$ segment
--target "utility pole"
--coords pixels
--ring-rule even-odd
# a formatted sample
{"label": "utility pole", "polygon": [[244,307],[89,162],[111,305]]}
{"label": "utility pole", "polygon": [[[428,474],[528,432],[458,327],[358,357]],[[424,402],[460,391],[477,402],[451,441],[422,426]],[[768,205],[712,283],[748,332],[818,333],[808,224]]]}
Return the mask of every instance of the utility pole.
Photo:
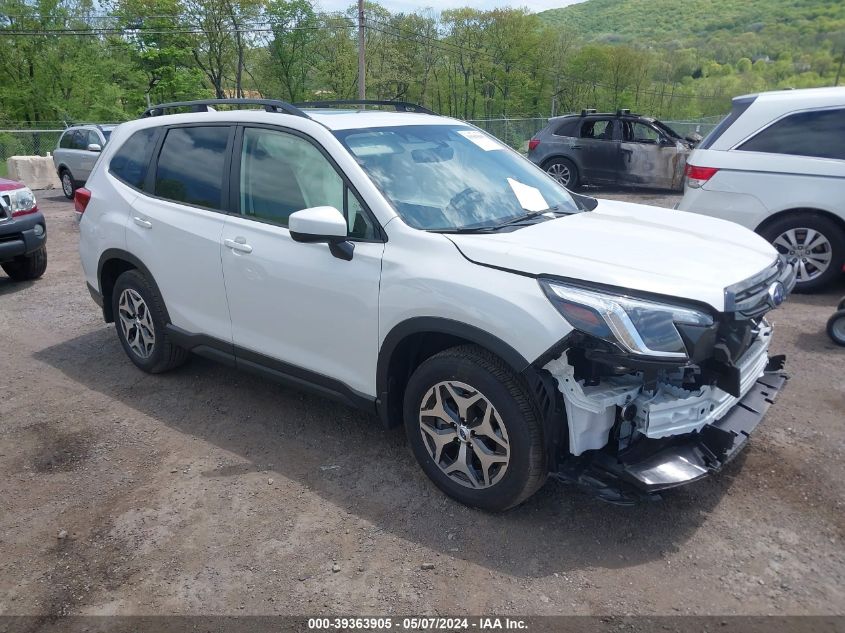
{"label": "utility pole", "polygon": [[358,97],[362,100],[366,99],[365,56],[365,38],[364,15],[364,0],[358,0]]}

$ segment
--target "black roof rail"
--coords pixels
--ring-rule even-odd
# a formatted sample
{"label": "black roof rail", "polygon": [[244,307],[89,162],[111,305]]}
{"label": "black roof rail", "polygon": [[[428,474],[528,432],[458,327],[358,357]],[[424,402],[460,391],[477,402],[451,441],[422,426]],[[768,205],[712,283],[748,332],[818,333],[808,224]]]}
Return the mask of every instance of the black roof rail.
{"label": "black roof rail", "polygon": [[597,112],[595,108],[590,108],[592,109],[582,109],[581,112],[580,116],[586,116],[589,114],[596,114],[596,111]]}
{"label": "black roof rail", "polygon": [[283,113],[306,118],[310,118],[306,113],[289,103],[279,100],[243,98],[226,98],[222,99],[212,99],[164,103],[149,107],[143,112],[142,117],[160,116],[166,114],[166,111],[181,108],[190,108],[192,112],[208,112],[210,107],[220,105],[249,105],[262,106],[268,112]]}
{"label": "black roof rail", "polygon": [[297,102],[294,105],[301,108],[329,108],[338,106],[367,105],[390,106],[394,107],[397,112],[407,112],[427,114],[436,114],[436,113],[422,106],[410,102],[386,100],[322,100],[318,101]]}

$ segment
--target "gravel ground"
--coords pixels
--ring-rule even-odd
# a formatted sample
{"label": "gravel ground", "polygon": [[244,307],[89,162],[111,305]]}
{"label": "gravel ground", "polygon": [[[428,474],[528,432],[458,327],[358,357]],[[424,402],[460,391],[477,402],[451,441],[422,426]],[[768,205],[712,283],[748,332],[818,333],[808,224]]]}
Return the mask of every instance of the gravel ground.
{"label": "gravel ground", "polygon": [[[42,280],[17,285],[0,276],[0,614],[520,614],[837,614],[845,604],[843,420],[845,413],[845,351],[828,341],[823,326],[845,288],[845,282],[823,295],[794,297],[772,316],[777,328],[772,350],[786,353],[792,379],[747,449],[723,474],[669,494],[662,501],[629,508],[610,507],[552,481],[524,505],[504,515],[490,515],[458,505],[435,489],[416,466],[401,431],[384,432],[373,417],[197,358],[171,374],[152,376],[141,373],[124,356],[112,326],[105,325],[83,282],[77,251],[78,233],[70,203],[51,190],[38,198],[49,220],[49,267]],[[672,206],[678,197],[659,193],[599,192],[604,196]]]}

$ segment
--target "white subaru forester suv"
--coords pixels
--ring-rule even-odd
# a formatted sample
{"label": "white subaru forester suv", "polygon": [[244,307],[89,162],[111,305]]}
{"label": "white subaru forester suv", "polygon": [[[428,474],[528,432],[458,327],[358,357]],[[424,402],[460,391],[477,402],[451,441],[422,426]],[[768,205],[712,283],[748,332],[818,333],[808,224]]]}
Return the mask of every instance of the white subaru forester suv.
{"label": "white subaru forester suv", "polygon": [[403,424],[416,459],[438,487],[464,503],[492,510],[511,508],[536,491],[550,474],[612,502],[628,503],[716,472],[739,451],[783,385],[782,357],[768,358],[772,329],[764,317],[794,286],[795,271],[763,238],[733,223],[627,203],[596,200],[568,192],[529,161],[476,128],[410,104],[389,102],[390,111],[258,100],[219,100],[157,105],[142,118],[119,126],[74,202],[81,217],[81,258],[88,286],[133,364],[153,374],[180,366],[192,352],[330,396],[375,414],[386,427]]}

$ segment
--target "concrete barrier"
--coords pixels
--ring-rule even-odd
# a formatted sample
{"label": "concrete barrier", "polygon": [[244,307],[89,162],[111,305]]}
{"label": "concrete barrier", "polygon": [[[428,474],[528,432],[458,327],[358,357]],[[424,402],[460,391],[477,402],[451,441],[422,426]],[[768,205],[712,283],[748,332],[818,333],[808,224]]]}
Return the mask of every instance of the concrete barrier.
{"label": "concrete barrier", "polygon": [[14,180],[22,182],[32,189],[45,189],[60,188],[60,182],[55,170],[51,155],[45,157],[39,156],[13,156],[7,159],[8,178]]}

